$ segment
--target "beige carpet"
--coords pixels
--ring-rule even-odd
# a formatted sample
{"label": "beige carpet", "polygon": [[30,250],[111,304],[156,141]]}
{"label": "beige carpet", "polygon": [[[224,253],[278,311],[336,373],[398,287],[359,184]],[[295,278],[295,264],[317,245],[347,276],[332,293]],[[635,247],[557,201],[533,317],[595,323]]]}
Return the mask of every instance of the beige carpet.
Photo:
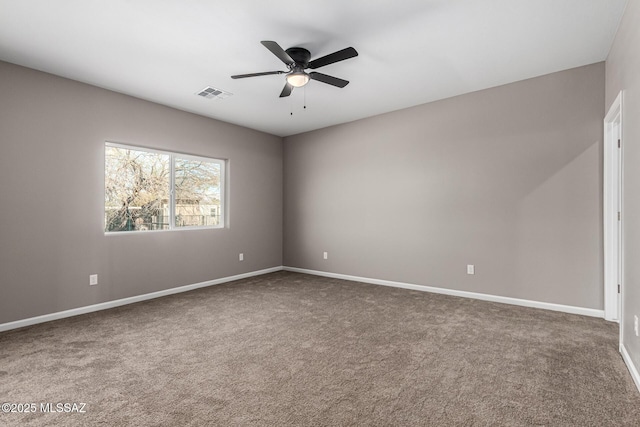
{"label": "beige carpet", "polygon": [[[0,334],[0,402],[37,403],[36,413],[0,413],[0,426],[122,426],[172,425],[181,426],[320,426],[324,425],[413,426],[496,426],[601,426],[640,425],[640,397],[617,351],[617,325],[599,319],[285,272],[280,272],[114,309],[67,319]],[[86,403],[85,413],[40,413],[40,403]]]}

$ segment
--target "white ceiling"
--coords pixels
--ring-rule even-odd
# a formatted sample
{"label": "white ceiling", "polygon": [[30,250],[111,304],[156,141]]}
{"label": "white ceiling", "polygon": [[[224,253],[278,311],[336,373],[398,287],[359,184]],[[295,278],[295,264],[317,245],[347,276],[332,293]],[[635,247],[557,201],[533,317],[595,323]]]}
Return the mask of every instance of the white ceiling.
{"label": "white ceiling", "polygon": [[[627,0],[297,0],[228,0],[0,0],[0,59],[280,136],[290,135],[595,62],[606,59]],[[316,70],[351,81],[343,90],[313,80],[287,98],[278,98],[284,84],[284,75],[272,75],[232,81],[230,75],[265,71],[286,70],[286,66],[260,44],[261,40],[275,40],[285,49],[296,45],[310,50],[313,59],[353,45],[360,56]],[[234,94],[225,100],[210,100],[194,95],[208,84]]]}

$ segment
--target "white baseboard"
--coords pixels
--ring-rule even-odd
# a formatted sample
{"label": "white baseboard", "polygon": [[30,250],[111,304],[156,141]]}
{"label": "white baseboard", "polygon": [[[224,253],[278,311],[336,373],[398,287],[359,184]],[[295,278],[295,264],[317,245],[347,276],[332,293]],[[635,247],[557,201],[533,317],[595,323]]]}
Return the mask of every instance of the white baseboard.
{"label": "white baseboard", "polygon": [[633,361],[628,353],[624,344],[620,344],[620,352],[625,363],[630,373],[639,392],[640,392],[640,374]]}
{"label": "white baseboard", "polygon": [[536,308],[582,315],[594,317],[604,318],[604,310],[600,310],[580,307],[528,300],[464,291],[420,285],[377,279],[326,272],[285,266],[283,269],[287,271],[302,273],[333,278],[348,280],[372,284],[415,290],[481,300],[508,304]]}
{"label": "white baseboard", "polygon": [[[457,290],[376,279],[290,267],[280,266],[183,286],[131,297],[106,302],[48,314],[6,323],[0,325],[0,332],[60,319],[116,307],[206,287],[283,270],[333,278],[421,291],[516,305],[550,310],[595,317],[604,317],[604,311],[600,310],[541,302]],[[634,379],[638,385],[637,370]]]}
{"label": "white baseboard", "polygon": [[0,332],[24,327],[36,324],[103,310],[156,298],[189,291],[201,288],[274,272],[281,271],[283,266],[270,268],[246,273],[178,287],[145,294],[101,303],[67,310],[39,316],[6,323],[0,325]]}

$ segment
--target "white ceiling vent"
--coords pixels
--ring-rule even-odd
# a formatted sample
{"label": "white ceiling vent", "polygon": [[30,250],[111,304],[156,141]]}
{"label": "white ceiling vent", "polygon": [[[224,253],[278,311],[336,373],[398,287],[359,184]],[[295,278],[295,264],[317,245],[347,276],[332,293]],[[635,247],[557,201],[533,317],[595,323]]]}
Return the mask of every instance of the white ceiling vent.
{"label": "white ceiling vent", "polygon": [[232,93],[216,88],[208,86],[196,93],[199,96],[209,99],[217,99],[219,100],[224,99],[232,95]]}

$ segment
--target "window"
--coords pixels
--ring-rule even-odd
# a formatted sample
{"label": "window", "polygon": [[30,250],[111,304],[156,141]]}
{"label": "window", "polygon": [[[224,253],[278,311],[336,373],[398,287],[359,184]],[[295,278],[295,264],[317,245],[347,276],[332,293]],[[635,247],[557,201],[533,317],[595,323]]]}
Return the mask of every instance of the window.
{"label": "window", "polygon": [[105,143],[105,232],[123,232],[193,228],[224,228],[224,167],[226,163],[222,160],[160,151],[117,144]]}

